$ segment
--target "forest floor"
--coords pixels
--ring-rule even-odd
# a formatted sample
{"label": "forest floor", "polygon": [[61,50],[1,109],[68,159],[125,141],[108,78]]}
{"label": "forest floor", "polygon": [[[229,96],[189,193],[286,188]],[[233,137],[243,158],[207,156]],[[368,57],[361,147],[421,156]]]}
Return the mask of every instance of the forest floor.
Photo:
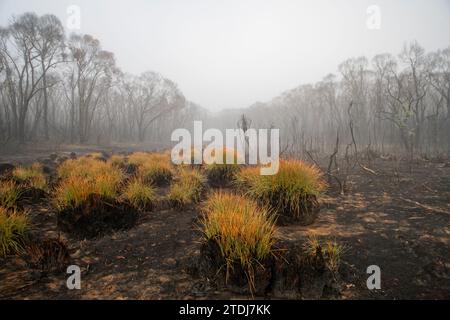
{"label": "forest floor", "polygon": [[[413,164],[412,172],[406,162],[378,159],[372,161],[370,168],[376,171],[376,176],[358,168],[353,169],[348,178],[348,189],[345,195],[340,195],[332,186],[322,200],[322,208],[316,223],[305,227],[294,225],[278,227],[278,237],[285,239],[300,239],[313,234],[333,239],[346,246],[341,268],[343,287],[340,299],[450,299],[450,167],[449,162],[417,161]],[[10,256],[0,260],[0,298],[7,299],[215,299],[248,298],[211,287],[207,283],[192,276],[189,271],[194,257],[199,254],[200,236],[196,223],[199,214],[197,210],[176,211],[167,209],[142,214],[137,225],[131,229],[118,232],[96,239],[77,241],[62,233],[62,237],[68,237],[71,251],[71,263],[81,267],[81,290],[68,290],[65,283],[68,276],[65,272],[47,275],[32,273],[22,258]],[[56,214],[49,203],[44,202],[30,206],[33,231],[55,237],[60,233],[56,227]],[[365,284],[369,275],[366,271],[369,265],[378,265],[381,270],[381,290],[369,290]],[[0,162],[32,162],[42,155],[25,153],[12,155],[0,154]],[[67,148],[64,152],[74,151],[81,155],[84,149]],[[86,152],[93,152],[90,147]]]}

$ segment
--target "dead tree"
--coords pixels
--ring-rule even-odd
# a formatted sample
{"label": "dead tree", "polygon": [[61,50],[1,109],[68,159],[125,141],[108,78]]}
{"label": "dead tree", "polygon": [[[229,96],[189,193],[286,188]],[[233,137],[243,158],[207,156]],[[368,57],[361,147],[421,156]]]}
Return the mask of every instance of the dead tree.
{"label": "dead tree", "polygon": [[248,118],[245,114],[242,114],[237,124],[238,128],[243,130],[244,135],[243,140],[244,138],[245,152],[245,163],[248,163],[249,155],[249,147],[250,149],[249,143],[249,139],[246,134],[246,133],[251,126],[252,122],[252,120]]}

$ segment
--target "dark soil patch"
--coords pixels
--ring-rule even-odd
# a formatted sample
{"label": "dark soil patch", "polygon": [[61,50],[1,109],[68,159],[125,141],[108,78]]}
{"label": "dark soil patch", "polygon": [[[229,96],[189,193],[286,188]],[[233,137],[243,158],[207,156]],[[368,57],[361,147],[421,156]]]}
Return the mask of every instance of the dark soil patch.
{"label": "dark soil patch", "polygon": [[0,176],[5,175],[7,175],[13,171],[15,167],[13,164],[7,163],[0,163]]}
{"label": "dark soil patch", "polygon": [[125,202],[113,201],[109,199],[104,199],[97,195],[93,195],[81,206],[74,208],[67,208],[57,213],[57,222],[60,229],[80,239],[87,238],[91,238],[103,235],[114,230],[128,229],[134,226],[138,218],[139,213],[137,209]]}
{"label": "dark soil patch", "polygon": [[[396,161],[377,159],[368,166],[377,172],[376,177],[356,168],[349,177],[347,195],[337,195],[336,188],[332,185],[327,196],[320,200],[321,210],[315,222],[307,227],[296,224],[279,227],[277,237],[282,241],[299,244],[312,234],[333,239],[347,246],[340,270],[342,283],[340,299],[449,299],[450,285],[450,228],[450,169],[443,163],[423,161],[414,164],[412,173],[407,165]],[[192,275],[193,262],[198,260],[202,244],[196,222],[198,210],[159,209],[155,211],[140,213],[138,222],[130,229],[113,231],[105,236],[79,241],[62,231],[61,236],[68,239],[70,260],[67,264],[76,264],[82,269],[81,290],[68,290],[66,286],[67,275],[65,270],[43,275],[32,271],[26,261],[21,256],[10,256],[0,259],[0,297],[11,299],[210,299],[250,298],[250,295],[240,295],[218,287],[213,282]],[[297,276],[299,272],[305,277],[310,271],[314,277],[317,270],[302,269],[297,272],[278,270],[278,274],[285,274],[280,282],[272,281],[273,287],[268,291],[275,292],[278,285],[287,298],[308,297],[308,293],[322,292],[322,297],[333,297],[325,276],[316,284],[299,288]],[[47,202],[29,205],[32,230],[46,237],[58,237],[60,231],[57,227],[57,214]],[[367,267],[374,264],[381,268],[381,290],[370,290],[366,287]],[[274,293],[273,297],[282,296]]]}
{"label": "dark soil patch", "polygon": [[47,198],[48,194],[46,191],[38,188],[27,186],[23,186],[25,187],[21,187],[21,193],[20,200],[21,202],[34,203],[42,201]]}
{"label": "dark soil patch", "polygon": [[273,255],[262,261],[255,262],[250,270],[245,270],[238,261],[227,266],[227,262],[222,255],[216,242],[211,240],[202,245],[194,273],[206,279],[212,280],[214,285],[218,288],[225,288],[235,294],[288,299],[318,299],[334,297],[338,297],[340,290],[340,279],[338,271],[333,271],[328,268],[323,253],[320,248],[314,253],[309,252],[305,247],[306,239],[292,241],[281,240],[276,243]]}
{"label": "dark soil patch", "polygon": [[233,262],[228,265],[225,259],[222,255],[219,247],[215,241],[211,240],[201,245],[200,254],[197,261],[194,261],[194,265],[191,271],[194,275],[211,280],[213,285],[218,288],[225,288],[234,293],[245,295],[252,295],[265,296],[270,285],[270,281],[272,276],[271,270],[272,260],[263,261],[254,264],[252,270],[245,270],[239,262]]}

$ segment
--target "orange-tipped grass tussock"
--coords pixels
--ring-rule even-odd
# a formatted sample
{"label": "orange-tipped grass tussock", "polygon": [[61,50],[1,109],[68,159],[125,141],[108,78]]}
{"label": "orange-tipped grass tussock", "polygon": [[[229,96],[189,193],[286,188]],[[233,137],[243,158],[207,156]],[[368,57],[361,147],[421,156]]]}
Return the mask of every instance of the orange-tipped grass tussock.
{"label": "orange-tipped grass tussock", "polygon": [[87,200],[90,195],[95,193],[95,187],[92,181],[82,177],[76,176],[70,176],[62,181],[55,191],[55,200],[56,204],[59,209],[70,208],[75,208],[80,206]]}
{"label": "orange-tipped grass tussock", "polygon": [[59,179],[64,179],[70,176],[86,177],[91,178],[104,174],[110,174],[121,175],[122,173],[118,168],[114,167],[111,163],[98,160],[93,158],[87,157],[82,157],[78,159],[73,159],[67,160],[57,167],[57,171]]}
{"label": "orange-tipped grass tussock", "polygon": [[165,184],[170,182],[173,176],[173,169],[171,163],[170,154],[166,153],[151,153],[138,152],[131,154],[128,158],[128,163],[129,163],[138,167],[137,174],[143,181],[149,184],[159,184],[157,185]]}
{"label": "orange-tipped grass tussock", "polygon": [[128,156],[128,163],[131,164],[138,166],[142,165],[146,163],[154,161],[157,162],[165,162],[170,163],[171,159],[170,158],[170,154],[168,153],[154,153],[140,152],[136,152],[131,154]]}
{"label": "orange-tipped grass tussock", "polygon": [[121,198],[129,202],[133,206],[141,210],[150,210],[154,207],[157,200],[156,190],[151,186],[146,185],[141,179],[137,178],[133,178],[126,186],[123,191]]}
{"label": "orange-tipped grass tussock", "polygon": [[326,189],[326,184],[322,178],[322,173],[316,166],[308,164],[299,160],[281,160],[279,172],[274,175],[260,175],[258,168],[253,167],[245,168],[236,174],[235,183],[250,197],[261,203],[269,205],[278,213],[288,213],[296,217],[303,215],[308,201],[314,199],[322,193]]}
{"label": "orange-tipped grass tussock", "polygon": [[137,152],[130,154],[128,157],[128,163],[134,165],[139,166],[146,162],[150,161],[150,155],[149,153],[141,152]]}
{"label": "orange-tipped grass tussock", "polygon": [[127,159],[124,155],[120,155],[114,154],[108,159],[108,163],[111,163],[113,166],[120,167],[120,168],[126,165],[127,161]]}
{"label": "orange-tipped grass tussock", "polygon": [[257,181],[256,180],[260,178],[260,168],[256,166],[245,166],[238,172],[234,175],[234,179],[233,184],[240,190],[246,190],[257,183]]}
{"label": "orange-tipped grass tussock", "polygon": [[169,191],[168,198],[171,203],[175,206],[182,207],[192,204],[197,203],[200,201],[205,190],[205,185],[206,179],[200,171],[196,169],[192,169],[182,168],[179,172],[179,176],[177,181],[172,185]]}
{"label": "orange-tipped grass tussock", "polygon": [[98,195],[106,199],[114,199],[124,178],[123,172],[112,164],[90,158],[82,158],[75,160],[69,160],[60,165],[58,169],[58,174],[61,179],[59,186],[55,189],[55,199],[57,206],[61,209],[69,207],[74,208],[81,205],[93,194]]}
{"label": "orange-tipped grass tussock", "polygon": [[342,256],[344,255],[348,248],[344,245],[337,243],[336,240],[320,239],[314,235],[310,235],[308,239],[305,244],[305,248],[310,256],[315,256],[319,250],[324,256],[326,265],[331,272],[337,272],[341,263]]}
{"label": "orange-tipped grass tussock", "polygon": [[24,247],[24,239],[27,227],[28,221],[26,213],[20,213],[15,210],[13,211],[8,210],[0,206],[0,256],[5,256],[6,254],[14,252],[14,253],[21,252]]}
{"label": "orange-tipped grass tussock", "polygon": [[211,240],[217,243],[223,256],[227,262],[227,268],[231,266],[234,262],[238,262],[247,273],[251,285],[254,264],[267,258],[272,253],[272,249],[274,242],[275,227],[273,219],[266,208],[258,206],[254,201],[247,199],[241,196],[222,192],[215,192],[207,200],[204,206],[204,216],[202,223],[204,236],[207,241]]}
{"label": "orange-tipped grass tussock", "polygon": [[0,181],[0,207],[2,207],[8,209],[16,207],[17,204],[20,199],[22,194],[22,190],[21,189],[14,181],[10,180],[6,181]]}
{"label": "orange-tipped grass tussock", "polygon": [[12,172],[12,178],[20,184],[26,187],[31,187],[42,190],[48,190],[47,181],[45,175],[44,176],[42,165],[38,163],[34,163],[29,167],[20,166],[15,168]]}

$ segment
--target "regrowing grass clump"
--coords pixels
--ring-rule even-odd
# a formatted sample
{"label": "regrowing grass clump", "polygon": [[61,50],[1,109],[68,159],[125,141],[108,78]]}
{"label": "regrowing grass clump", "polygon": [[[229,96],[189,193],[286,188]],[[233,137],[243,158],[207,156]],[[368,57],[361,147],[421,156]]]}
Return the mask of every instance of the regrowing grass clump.
{"label": "regrowing grass clump", "polygon": [[108,162],[89,157],[83,157],[75,160],[67,160],[59,166],[58,171],[60,181],[54,192],[54,200],[58,209],[58,225],[66,231],[82,237],[93,237],[108,231],[130,227],[137,221],[138,210],[130,204],[120,200],[120,190],[123,185],[125,177],[121,169]]}
{"label": "regrowing grass clump", "polygon": [[166,153],[151,153],[137,152],[132,154],[128,158],[128,163],[137,167],[136,175],[142,179],[145,183],[149,184],[153,184],[159,186],[163,186],[169,184],[172,179],[174,172],[174,170],[171,163],[170,154]]}
{"label": "regrowing grass clump", "polygon": [[42,165],[38,163],[34,163],[29,167],[20,166],[15,168],[12,172],[12,178],[17,182],[23,185],[37,189],[47,191],[48,187],[46,178],[44,174]]}
{"label": "regrowing grass clump", "polygon": [[142,179],[136,178],[132,178],[125,187],[122,192],[122,199],[126,200],[133,206],[138,209],[143,210],[151,210],[154,208],[157,201],[157,196],[154,187],[148,185],[143,182]]}
{"label": "regrowing grass clump", "polygon": [[1,180],[0,183],[0,207],[2,207],[8,209],[15,208],[20,200],[22,195],[22,191],[21,189],[17,184],[17,183],[11,180]]}
{"label": "regrowing grass clump", "polygon": [[266,208],[260,206],[255,202],[239,195],[222,192],[217,192],[212,194],[206,201],[204,208],[204,217],[202,221],[202,228],[205,241],[208,243],[216,246],[225,265],[227,278],[230,273],[238,272],[236,267],[243,271],[247,279],[250,290],[253,292],[255,287],[255,273],[258,268],[264,265],[264,261],[270,257],[274,241],[275,226],[272,216]]}
{"label": "regrowing grass clump", "polygon": [[15,209],[13,210],[8,210],[4,207],[0,207],[0,256],[4,256],[10,253],[18,253],[22,251],[24,247],[24,243],[28,222],[27,216],[26,212],[20,212]]}
{"label": "regrowing grass clump", "polygon": [[14,169],[11,173],[11,179],[17,183],[21,191],[21,197],[24,199],[30,199],[37,200],[45,197],[49,189],[47,179],[43,171],[43,167],[40,163],[35,163],[28,167],[24,166],[19,166]]}
{"label": "regrowing grass clump", "polygon": [[326,184],[322,178],[322,174],[317,167],[298,160],[281,160],[278,173],[274,175],[260,175],[259,169],[255,167],[249,167],[243,169],[235,175],[235,183],[238,188],[243,191],[246,195],[264,205],[268,205],[278,215],[280,220],[285,221],[295,221],[306,225],[312,223],[315,219],[319,210],[318,196],[325,190]]}
{"label": "regrowing grass clump", "polygon": [[198,203],[201,199],[205,191],[205,182],[206,180],[202,173],[199,170],[195,169],[182,168],[179,172],[179,176],[177,180],[171,187],[169,191],[168,198],[171,204],[175,207],[182,208],[192,204]]}

